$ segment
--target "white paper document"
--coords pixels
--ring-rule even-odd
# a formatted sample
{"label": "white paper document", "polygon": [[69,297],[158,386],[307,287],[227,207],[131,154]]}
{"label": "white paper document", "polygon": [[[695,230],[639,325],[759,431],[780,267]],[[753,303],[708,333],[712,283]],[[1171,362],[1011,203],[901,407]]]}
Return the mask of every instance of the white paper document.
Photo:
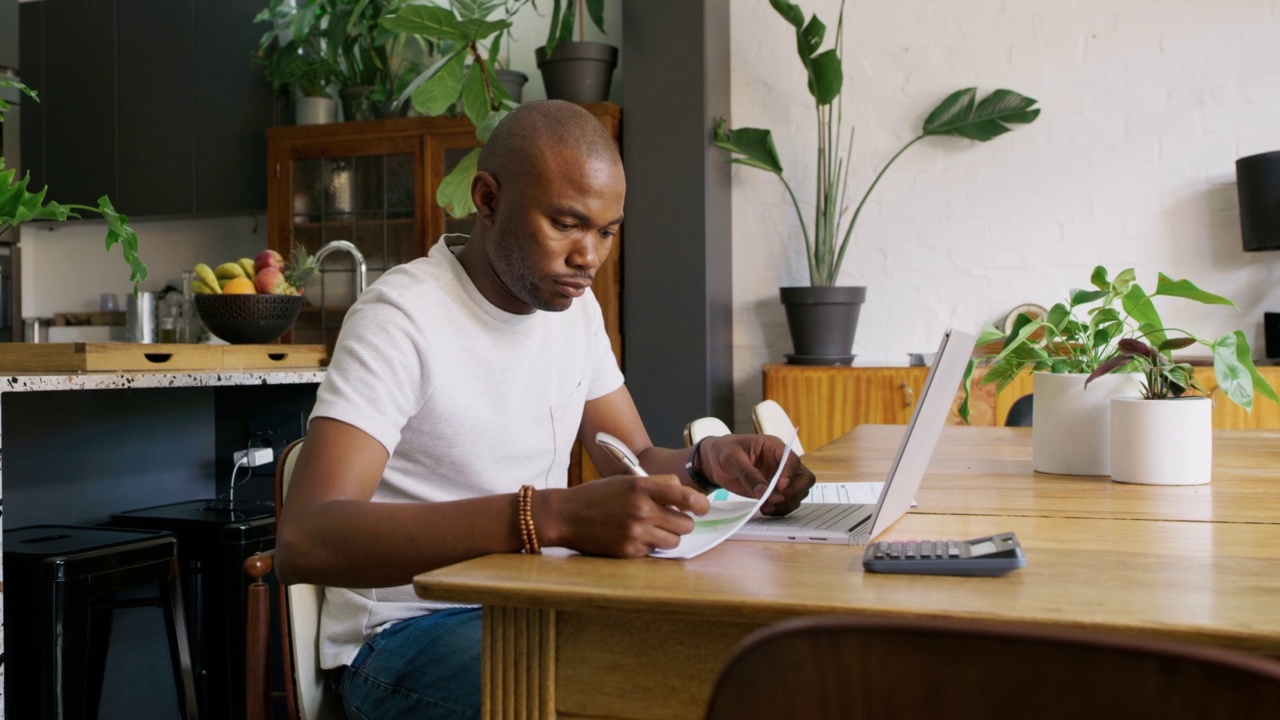
{"label": "white paper document", "polygon": [[[802,503],[875,504],[884,485],[883,482],[819,482],[814,485]],[[750,499],[739,496],[723,489],[719,489],[707,497],[714,501],[734,500],[739,501],[749,501]]]}
{"label": "white paper document", "polygon": [[681,537],[680,543],[674,548],[669,550],[655,549],[650,556],[669,559],[685,559],[695,557],[715,547],[733,534],[754,515],[774,489],[788,460],[796,436],[793,431],[792,438],[787,444],[778,466],[768,486],[759,499],[750,499],[735,495],[725,500],[711,500],[710,509],[705,516],[692,516],[695,522],[693,531]]}

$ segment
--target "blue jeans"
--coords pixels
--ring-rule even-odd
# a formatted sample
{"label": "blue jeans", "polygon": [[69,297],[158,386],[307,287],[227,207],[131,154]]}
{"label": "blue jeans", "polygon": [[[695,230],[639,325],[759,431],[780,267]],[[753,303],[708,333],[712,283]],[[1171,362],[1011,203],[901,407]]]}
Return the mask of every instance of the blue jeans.
{"label": "blue jeans", "polygon": [[347,717],[359,720],[392,720],[400,718],[420,720],[479,720],[481,711],[481,661],[482,645],[481,612],[479,608],[451,608],[396,623],[369,639],[349,666],[334,675]]}

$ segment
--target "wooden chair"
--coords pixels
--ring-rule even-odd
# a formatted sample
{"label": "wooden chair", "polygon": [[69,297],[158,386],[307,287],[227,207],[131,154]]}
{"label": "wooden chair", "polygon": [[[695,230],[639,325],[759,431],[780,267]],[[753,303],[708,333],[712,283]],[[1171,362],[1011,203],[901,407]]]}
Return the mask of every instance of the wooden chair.
{"label": "wooden chair", "polygon": [[[307,584],[282,585],[279,597],[285,684],[284,696],[290,720],[341,720],[344,716],[339,697],[328,687],[327,674],[320,666],[318,652],[319,617],[323,594],[323,587]],[[255,581],[249,590],[246,648],[246,720],[266,720],[271,717],[272,696],[269,680],[270,675],[268,647],[269,625],[269,586],[262,580],[272,569],[272,552],[254,554],[244,562],[245,570]],[[276,478],[276,529],[279,536],[280,515],[296,460],[303,442],[300,438],[284,448],[277,463]]]}
{"label": "wooden chair", "polygon": [[[754,406],[752,414],[754,423],[757,433],[774,436],[782,439],[784,443],[790,439],[795,427],[785,410],[775,400],[765,400]],[[804,450],[798,436],[792,446],[792,451],[797,457],[804,456]]]}
{"label": "wooden chair", "polygon": [[1040,720],[1130,720],[1141,717],[1180,720],[1275,718],[1280,707],[1280,662],[1224,649],[1144,638],[1101,635],[968,621],[900,620],[842,617],[809,617],[784,621],[753,633],[738,645],[714,686],[706,720],[854,720],[877,718],[933,720],[940,718],[1036,718]]}

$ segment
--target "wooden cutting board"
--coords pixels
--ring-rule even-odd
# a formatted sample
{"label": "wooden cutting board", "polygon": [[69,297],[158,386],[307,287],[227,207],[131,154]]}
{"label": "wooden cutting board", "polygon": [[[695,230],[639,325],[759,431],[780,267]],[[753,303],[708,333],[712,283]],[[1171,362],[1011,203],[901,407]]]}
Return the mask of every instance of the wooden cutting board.
{"label": "wooden cutting board", "polygon": [[327,353],[324,345],[300,345],[282,344],[236,345],[107,343],[0,343],[0,373],[80,372],[245,370],[318,368],[326,364]]}

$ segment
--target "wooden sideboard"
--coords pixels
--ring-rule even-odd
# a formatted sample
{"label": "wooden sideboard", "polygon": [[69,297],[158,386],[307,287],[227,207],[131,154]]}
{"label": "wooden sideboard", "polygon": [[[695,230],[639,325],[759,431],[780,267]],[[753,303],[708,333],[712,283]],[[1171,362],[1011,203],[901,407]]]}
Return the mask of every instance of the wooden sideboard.
{"label": "wooden sideboard", "polygon": [[[868,423],[903,424],[908,422],[921,392],[928,372],[928,367],[883,367],[803,366],[784,364],[766,364],[763,373],[764,398],[778,401],[799,428],[801,442],[806,449],[818,448],[845,434],[858,425]],[[1014,400],[1032,391],[1032,376],[1024,374],[997,396],[994,385],[979,384],[987,368],[977,368],[971,383],[970,424],[978,426],[1003,426]],[[1214,427],[1226,429],[1280,429],[1280,405],[1257,397],[1251,414],[1219,395],[1211,373],[1207,367],[1199,376],[1210,396],[1215,398]],[[1275,387],[1280,388],[1280,366],[1259,366],[1259,372]],[[948,423],[964,424],[955,411],[963,396],[958,392]]]}

